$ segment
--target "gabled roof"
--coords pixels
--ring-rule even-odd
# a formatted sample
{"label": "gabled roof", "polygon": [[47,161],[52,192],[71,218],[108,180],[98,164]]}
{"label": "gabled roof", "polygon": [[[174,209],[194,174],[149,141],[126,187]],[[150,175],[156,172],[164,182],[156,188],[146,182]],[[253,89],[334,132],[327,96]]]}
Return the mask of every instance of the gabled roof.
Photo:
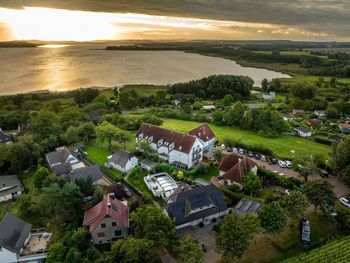
{"label": "gabled roof", "polygon": [[0,143],[7,143],[11,142],[11,137],[0,129]]}
{"label": "gabled roof", "polygon": [[208,124],[204,124],[188,132],[191,135],[195,136],[201,140],[205,142],[206,142],[216,137],[214,133],[210,128]]}
{"label": "gabled roof", "polygon": [[[226,211],[227,207],[224,201],[223,195],[214,185],[210,184],[211,185],[196,188],[185,191],[178,193],[174,202],[168,204],[166,208],[168,214],[171,218],[175,218],[175,224],[180,225],[215,214],[221,212]],[[201,207],[204,208],[198,210],[195,212],[190,212]]]}
{"label": "gabled roof", "polygon": [[91,165],[93,166],[89,166],[75,170],[67,175],[70,180],[74,180],[82,178],[87,179],[90,175],[91,177],[93,182],[95,182],[99,180],[103,177],[103,174],[100,169],[99,165]]}
{"label": "gabled roof", "polygon": [[65,146],[62,147],[56,148],[56,151],[52,152],[46,154],[46,158],[50,166],[57,163],[66,163],[67,160],[70,154],[76,158],[78,158],[79,153],[78,148],[74,147],[68,148]]}
{"label": "gabled roof", "polygon": [[243,179],[245,175],[249,172],[255,167],[258,165],[255,162],[249,158],[243,157],[236,154],[227,154],[222,160],[218,169],[225,172],[223,176],[225,180],[229,180],[236,183],[243,184]]}
{"label": "gabled roof", "polygon": [[8,175],[6,176],[0,176],[0,196],[2,196],[17,192],[21,190],[22,189],[22,185],[20,180],[18,179],[16,175]]}
{"label": "gabled roof", "polygon": [[67,174],[72,171],[72,167],[70,163],[62,163],[60,164],[59,164],[52,166],[52,169],[56,176],[57,175],[62,175]]}
{"label": "gabled roof", "polygon": [[340,124],[338,124],[338,127],[344,129],[350,129],[350,124],[344,123]]}
{"label": "gabled roof", "polygon": [[113,218],[116,221],[123,226],[127,228],[129,227],[129,210],[127,206],[113,196],[113,194],[108,194],[102,201],[93,207],[86,211],[84,216],[83,225],[89,227],[89,233],[93,232],[96,228],[102,222],[104,218],[109,217]]}
{"label": "gabled roof", "polygon": [[143,123],[137,132],[136,137],[138,138],[140,134],[143,134],[143,138],[148,138],[153,137],[152,142],[158,144],[159,140],[163,140],[162,145],[167,147],[174,142],[174,148],[172,149],[185,153],[190,153],[191,149],[197,138],[193,135],[185,134],[173,131],[146,123]]}
{"label": "gabled roof", "polygon": [[294,129],[294,130],[299,132],[306,133],[312,132],[308,129],[303,127],[297,127],[295,128]]}
{"label": "gabled roof", "polygon": [[125,167],[129,160],[132,160],[130,159],[136,156],[134,154],[127,151],[119,150],[118,150],[111,156],[110,161],[111,162],[118,165],[122,167]]}
{"label": "gabled roof", "polygon": [[0,247],[3,247],[10,251],[14,253],[19,253],[23,246],[26,239],[30,233],[33,225],[27,223],[19,218],[15,216],[10,213],[6,213],[6,214],[0,223]]}

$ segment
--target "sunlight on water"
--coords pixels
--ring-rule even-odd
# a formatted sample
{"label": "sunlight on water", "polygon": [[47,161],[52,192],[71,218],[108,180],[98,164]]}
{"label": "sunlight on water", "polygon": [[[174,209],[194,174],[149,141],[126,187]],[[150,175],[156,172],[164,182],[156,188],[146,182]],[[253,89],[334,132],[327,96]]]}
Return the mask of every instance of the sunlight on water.
{"label": "sunlight on water", "polygon": [[69,45],[65,45],[61,44],[63,45],[57,44],[48,44],[46,45],[41,45],[38,47],[45,48],[59,48],[66,47]]}

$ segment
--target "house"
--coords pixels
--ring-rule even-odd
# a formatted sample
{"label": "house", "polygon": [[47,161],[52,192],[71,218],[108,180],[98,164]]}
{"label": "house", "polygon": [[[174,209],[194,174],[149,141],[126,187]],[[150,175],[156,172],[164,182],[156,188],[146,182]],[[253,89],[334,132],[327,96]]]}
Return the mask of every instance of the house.
{"label": "house", "polygon": [[308,129],[303,127],[297,127],[293,129],[300,137],[308,137],[312,136],[312,132]]}
{"label": "house", "polygon": [[242,198],[237,204],[234,208],[234,211],[237,216],[241,216],[250,213],[258,213],[262,206],[260,203],[253,201],[248,199]]}
{"label": "house", "polygon": [[306,113],[304,110],[300,109],[293,109],[292,114],[297,117],[304,116]]}
{"label": "house", "polygon": [[119,150],[112,155],[107,157],[108,163],[109,166],[123,173],[127,173],[138,165],[138,159],[134,154],[127,151]]}
{"label": "house", "polygon": [[127,205],[119,200],[115,198],[113,193],[109,193],[102,201],[84,213],[83,225],[87,227],[92,239],[92,243],[95,244],[109,243],[113,240],[126,237],[128,235],[129,225],[129,210]]}
{"label": "house", "polygon": [[215,110],[216,109],[215,105],[204,105],[202,108],[207,111]]}
{"label": "house", "polygon": [[309,119],[307,122],[308,125],[313,126],[321,125],[322,123],[322,121],[318,119],[312,118],[313,119]]}
{"label": "house", "polygon": [[284,121],[290,121],[290,122],[295,120],[295,117],[292,115],[284,115],[283,117]]}
{"label": "house", "polygon": [[66,175],[67,178],[72,181],[79,179],[86,179],[90,176],[94,185],[108,185],[108,183],[107,183],[104,175],[101,171],[99,165],[91,165],[93,166],[89,166],[72,171]]}
{"label": "house", "polygon": [[272,91],[267,94],[262,94],[262,99],[264,100],[271,101],[275,99],[275,92]]}
{"label": "house", "polygon": [[210,221],[221,217],[227,215],[229,211],[225,203],[223,194],[213,185],[211,183],[210,185],[201,187],[194,188],[186,191],[179,192],[173,200],[174,201],[169,203],[163,208],[169,217],[175,219],[175,224],[177,229],[179,229],[190,226],[195,226],[202,222],[203,223],[211,222]]}
{"label": "house", "polygon": [[203,155],[203,145],[197,137],[192,135],[173,131],[153,125],[145,123],[143,123],[136,134],[136,145],[138,149],[142,151],[140,147],[141,143],[144,142],[148,143],[151,148],[158,154],[159,158],[172,164],[178,167],[188,169],[192,167],[198,163],[202,161]]}
{"label": "house", "polygon": [[44,262],[47,255],[48,248],[52,234],[39,230],[32,230],[32,225],[27,223],[19,218],[7,212],[0,223],[0,262],[3,263],[28,262],[37,263]]}
{"label": "house", "polygon": [[0,129],[0,143],[7,144],[12,142],[11,138],[7,133],[3,132],[1,128]]}
{"label": "house", "polygon": [[314,113],[317,117],[325,117],[326,116],[326,112],[323,110],[315,110]]}
{"label": "house", "polygon": [[85,167],[84,163],[81,160],[81,155],[79,149],[75,147],[68,148],[64,146],[62,147],[56,148],[56,151],[52,152],[46,154],[46,160],[48,164],[53,171],[56,175],[63,175],[68,173],[72,171],[73,170]]}
{"label": "house", "polygon": [[139,163],[141,167],[142,168],[148,171],[154,171],[157,165],[157,163],[147,159],[145,159],[139,162]]}
{"label": "house", "polygon": [[259,99],[262,99],[262,95],[263,96],[261,92],[255,90],[251,90],[251,95],[254,96]]}
{"label": "house", "polygon": [[172,195],[174,195],[177,189],[182,187],[181,186],[181,182],[176,182],[169,174],[165,173],[160,173],[156,174],[150,175],[144,177],[144,181],[147,186],[154,196],[163,198],[166,202]]}
{"label": "house", "polygon": [[16,175],[4,175],[0,176],[0,202],[8,201],[9,200],[15,200],[18,196],[22,194],[23,190],[23,187],[21,182]]}
{"label": "house", "polygon": [[204,124],[188,132],[188,134],[192,135],[198,138],[202,145],[203,149],[203,154],[206,155],[213,153],[215,149],[215,146],[216,140],[214,132],[211,130],[208,124]]}
{"label": "house", "polygon": [[240,155],[231,153],[225,156],[221,161],[221,162],[219,166],[219,173],[223,178],[225,186],[226,185],[236,184],[241,187],[243,186],[244,177],[247,173],[252,172],[256,174],[257,172],[257,165],[254,161],[249,158],[240,156]]}
{"label": "house", "polygon": [[350,124],[344,123],[340,124],[338,124],[338,128],[341,129],[339,130],[345,133],[350,133]]}

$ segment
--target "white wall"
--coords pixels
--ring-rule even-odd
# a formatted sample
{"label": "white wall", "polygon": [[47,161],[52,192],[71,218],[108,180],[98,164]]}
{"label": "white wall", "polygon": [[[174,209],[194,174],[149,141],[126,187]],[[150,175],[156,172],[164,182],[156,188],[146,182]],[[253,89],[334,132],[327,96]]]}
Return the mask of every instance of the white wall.
{"label": "white wall", "polygon": [[[9,195],[1,196],[0,197],[0,202],[3,202],[8,200],[12,200],[12,194],[7,194]],[[23,193],[20,191],[19,190],[16,194],[18,195],[16,196],[19,196]],[[1,263],[1,260],[0,262]]]}
{"label": "white wall", "polygon": [[4,248],[0,248],[0,262],[3,263],[8,263],[17,262],[17,258],[16,253],[14,253]]}
{"label": "white wall", "polygon": [[[128,234],[128,229],[121,225],[112,218],[108,217],[110,218],[105,218],[96,228],[91,234],[92,238],[92,242],[95,244],[106,243],[108,243],[112,241],[112,239],[126,237]],[[122,233],[121,236],[115,236],[115,231],[119,231],[117,230],[121,230]],[[98,237],[98,233],[105,233],[105,237]],[[105,228],[101,228],[102,223],[105,223],[106,227]],[[116,226],[112,226],[112,222],[116,222]]]}

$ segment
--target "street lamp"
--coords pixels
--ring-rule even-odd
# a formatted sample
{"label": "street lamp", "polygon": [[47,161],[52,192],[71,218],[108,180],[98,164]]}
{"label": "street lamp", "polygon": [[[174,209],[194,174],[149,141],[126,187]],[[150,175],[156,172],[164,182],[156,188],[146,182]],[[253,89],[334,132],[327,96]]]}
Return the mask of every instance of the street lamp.
{"label": "street lamp", "polygon": [[293,161],[295,157],[295,150],[293,150],[289,151],[293,154]]}

